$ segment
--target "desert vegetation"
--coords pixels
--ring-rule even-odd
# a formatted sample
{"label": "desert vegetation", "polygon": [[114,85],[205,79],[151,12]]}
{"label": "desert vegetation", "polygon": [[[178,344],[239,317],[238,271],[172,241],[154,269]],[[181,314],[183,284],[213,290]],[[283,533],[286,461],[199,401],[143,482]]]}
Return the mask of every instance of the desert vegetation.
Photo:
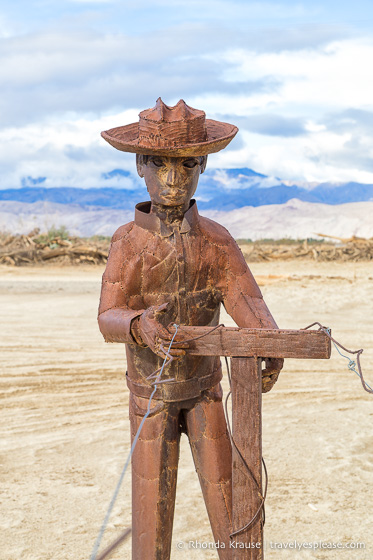
{"label": "desert vegetation", "polygon": [[[27,235],[13,235],[5,233],[0,234],[0,264],[12,266],[28,266],[36,264],[49,264],[68,265],[91,264],[97,265],[106,263],[110,242],[110,237],[101,236],[83,237],[71,236],[65,226],[57,228],[53,227],[42,234],[39,229],[35,229]],[[298,259],[318,261],[368,261],[373,259],[373,238],[367,239],[357,237],[341,238],[319,234],[319,238],[297,239],[263,239],[255,241],[248,239],[236,239],[243,253],[248,262],[256,262]]]}

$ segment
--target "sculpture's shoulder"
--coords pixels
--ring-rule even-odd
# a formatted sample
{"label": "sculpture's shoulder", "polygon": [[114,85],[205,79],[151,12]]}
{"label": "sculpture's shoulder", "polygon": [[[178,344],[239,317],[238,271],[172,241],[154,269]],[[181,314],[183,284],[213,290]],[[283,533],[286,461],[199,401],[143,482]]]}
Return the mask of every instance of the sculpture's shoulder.
{"label": "sculpture's shoulder", "polygon": [[132,221],[119,227],[115,232],[112,237],[111,242],[114,243],[118,242],[123,241],[128,238],[134,227],[135,223],[136,222]]}
{"label": "sculpture's shoulder", "polygon": [[227,261],[227,269],[232,274],[236,276],[240,276],[249,270],[241,250],[236,242],[227,229],[218,223],[207,218],[201,218],[200,223],[201,231],[203,228],[203,234],[208,243],[217,246],[219,254],[224,254]]}
{"label": "sculpture's shoulder", "polygon": [[134,257],[136,252],[131,241],[132,233],[134,226],[134,222],[129,223],[121,226],[117,229],[112,237],[109,251],[107,264],[104,276],[104,280],[115,281],[111,278],[116,278],[120,272],[124,264],[125,263],[131,261]]}
{"label": "sculpture's shoulder", "polygon": [[205,238],[210,242],[216,245],[223,247],[228,247],[236,244],[228,230],[220,224],[206,217],[200,216],[199,226],[202,233]]}

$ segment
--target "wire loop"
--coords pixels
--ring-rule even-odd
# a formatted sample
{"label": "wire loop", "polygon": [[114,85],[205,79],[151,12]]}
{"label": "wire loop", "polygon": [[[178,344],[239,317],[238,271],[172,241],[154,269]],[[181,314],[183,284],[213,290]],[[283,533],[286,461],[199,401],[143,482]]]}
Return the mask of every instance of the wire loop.
{"label": "wire loop", "polygon": [[[354,372],[360,379],[363,387],[366,392],[373,394],[373,390],[371,386],[366,382],[363,375],[361,366],[360,361],[360,357],[363,352],[363,349],[353,351],[348,349],[341,344],[337,341],[331,336],[331,329],[322,325],[318,322],[315,322],[301,330],[307,330],[316,325],[319,326],[319,330],[323,331],[330,339],[336,349],[340,355],[349,361],[348,365],[348,369]],[[341,352],[340,348],[346,352],[353,355],[356,354],[356,362]],[[356,365],[359,370],[356,370]]]}

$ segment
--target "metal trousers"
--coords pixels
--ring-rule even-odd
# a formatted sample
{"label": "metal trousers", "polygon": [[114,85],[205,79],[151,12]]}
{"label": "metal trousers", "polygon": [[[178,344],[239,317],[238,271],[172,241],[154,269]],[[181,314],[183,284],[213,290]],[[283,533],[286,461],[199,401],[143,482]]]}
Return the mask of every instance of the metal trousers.
{"label": "metal trousers", "polygon": [[[229,539],[232,523],[232,452],[223,409],[221,387],[218,385],[212,389],[203,392],[199,398],[178,402],[152,401],[151,413],[145,421],[132,458],[132,560],[169,560],[171,552],[171,545],[176,489],[180,435],[184,431],[188,436],[196,469],[202,490],[215,542],[225,543],[225,548],[218,548],[219,560],[226,560],[230,559]],[[148,399],[130,394],[130,415],[132,440],[148,407]],[[190,540],[196,540],[196,536],[189,534]]]}

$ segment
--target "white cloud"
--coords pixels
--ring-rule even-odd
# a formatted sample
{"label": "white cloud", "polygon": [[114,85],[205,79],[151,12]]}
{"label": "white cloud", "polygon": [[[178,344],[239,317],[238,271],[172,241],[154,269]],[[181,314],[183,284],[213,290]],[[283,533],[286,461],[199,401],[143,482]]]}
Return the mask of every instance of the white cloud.
{"label": "white cloud", "polygon": [[[271,135],[255,134],[241,129],[241,134],[245,141],[245,147],[237,151],[224,152],[215,156],[217,166],[239,166],[246,165],[260,172],[286,179],[306,179],[310,181],[350,181],[373,182],[373,140],[370,126],[364,126],[364,120],[369,123],[373,116],[373,75],[368,69],[373,58],[373,41],[366,39],[346,39],[316,50],[285,51],[274,53],[262,53],[240,50],[225,52],[222,57],[232,65],[226,68],[224,75],[229,81],[263,80],[269,76],[279,84],[271,90],[245,95],[214,94],[196,95],[192,102],[197,106],[202,106],[212,114],[222,113],[222,107],[231,114],[232,123],[236,114],[238,122],[255,118],[265,112],[305,121],[305,134],[273,139]],[[364,108],[366,112],[360,111],[347,111],[348,108]]]}
{"label": "white cloud", "polygon": [[[217,167],[241,167],[246,166],[259,172],[278,177],[285,180],[320,182],[328,181],[339,182],[357,181],[364,183],[373,183],[373,170],[359,167],[355,158],[345,158],[346,145],[350,140],[350,134],[339,135],[329,132],[320,132],[308,137],[282,138],[265,137],[241,131],[246,146],[236,152],[221,152],[210,157],[210,163]],[[364,147],[373,159],[373,141],[369,140],[369,144]]]}
{"label": "white cloud", "polygon": [[258,80],[270,76],[282,84],[274,94],[268,93],[264,98],[260,98],[260,94],[247,100],[241,100],[241,109],[247,110],[255,106],[259,98],[262,106],[286,106],[287,110],[292,107],[305,107],[322,109],[339,107],[372,105],[373,73],[368,70],[373,56],[373,41],[369,39],[347,39],[330,43],[325,48],[265,53],[258,53],[254,51],[236,50],[226,52],[223,57],[229,64],[223,72],[226,79],[243,83],[247,80]]}
{"label": "white cloud", "polygon": [[48,32],[44,33],[10,38],[2,43],[0,51],[0,78],[3,84],[8,88],[41,86],[47,82],[53,82],[64,87],[70,83],[81,83],[93,73],[99,76],[103,71],[106,65],[110,63],[110,68],[123,58],[123,51],[130,48],[131,41],[123,36],[99,36],[95,33],[80,33],[76,32],[64,33],[57,33]]}
{"label": "white cloud", "polygon": [[[373,56],[373,42],[370,38],[329,40],[322,33],[313,44],[311,32],[304,41],[298,33],[289,43],[287,33],[280,34],[269,42],[270,32],[247,34],[229,29],[223,41],[216,28],[190,23],[147,35],[103,34],[92,31],[77,32],[47,31],[0,40],[0,82],[2,86],[0,105],[3,121],[0,143],[1,187],[19,186],[22,176],[48,176],[47,185],[101,186],[100,174],[116,167],[133,169],[133,156],[120,153],[104,144],[98,135],[101,130],[138,120],[138,111],[151,106],[160,94],[169,105],[182,97],[191,105],[205,110],[211,119],[226,113],[243,128],[229,150],[210,156],[209,167],[250,167],[259,172],[289,180],[323,181],[328,180],[373,182],[373,142],[370,126],[363,126],[365,116],[347,112],[352,109],[364,110],[366,115],[373,113],[373,74],[369,70]],[[221,44],[232,44],[240,47],[224,49]],[[257,4],[257,17],[264,6]],[[234,4],[246,10],[245,2]]]}
{"label": "white cloud", "polygon": [[251,186],[259,186],[262,188],[266,188],[273,187],[282,183],[275,177],[258,177],[256,174],[252,177],[246,175],[240,174],[235,178],[230,176],[225,169],[217,169],[213,175],[213,179],[225,190],[231,191],[232,190],[238,190],[242,189],[243,185],[247,188]]}
{"label": "white cloud", "polygon": [[[95,119],[73,118],[69,120],[57,120],[39,125],[31,124],[24,127],[9,128],[0,132],[0,166],[2,170],[2,182],[0,188],[12,188],[21,186],[21,179],[28,176],[35,178],[42,176],[47,178],[43,185],[48,187],[57,186],[95,187],[103,185],[101,174],[116,168],[128,169],[135,173],[135,163],[133,154],[125,154],[114,149],[101,138],[100,132],[117,125],[123,125],[138,120],[137,111],[129,110],[111,116],[107,116]],[[112,186],[130,187],[130,181],[126,178],[115,178],[105,181],[105,185]]]}
{"label": "white cloud", "polygon": [[[200,28],[181,28],[171,30],[167,33],[156,33],[146,38],[112,34],[104,35],[93,32],[45,32],[28,36],[14,37],[0,42],[0,82],[2,86],[2,95],[0,99],[0,112],[5,125],[33,122],[70,111],[99,113],[133,107],[142,108],[153,104],[159,95],[173,99],[187,98],[197,91],[230,90],[231,86],[221,80],[219,61],[211,62],[199,57],[198,46],[189,48],[189,42],[200,35]],[[186,60],[184,54],[188,49],[190,57]],[[261,88],[261,83],[251,86]]]}

